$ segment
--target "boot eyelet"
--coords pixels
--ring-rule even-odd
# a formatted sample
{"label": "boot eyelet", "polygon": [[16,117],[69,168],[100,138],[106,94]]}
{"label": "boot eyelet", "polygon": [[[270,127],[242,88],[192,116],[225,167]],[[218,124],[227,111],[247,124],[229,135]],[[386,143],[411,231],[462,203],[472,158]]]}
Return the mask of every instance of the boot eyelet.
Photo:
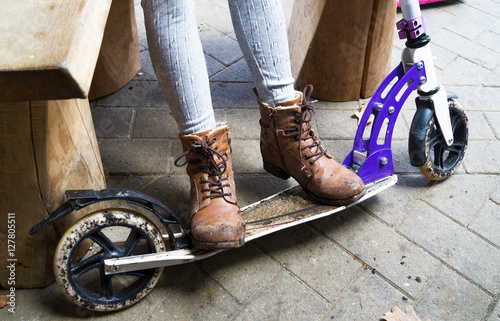
{"label": "boot eyelet", "polygon": [[215,137],[211,140],[214,142],[216,142],[216,137]]}
{"label": "boot eyelet", "polygon": [[299,141],[299,135],[295,135],[294,137],[295,141]]}
{"label": "boot eyelet", "polygon": [[309,163],[310,166],[313,166],[313,162],[311,160]]}
{"label": "boot eyelet", "polygon": [[218,147],[216,146],[215,145],[214,150],[218,151]]}
{"label": "boot eyelet", "polygon": [[229,194],[229,197],[232,197],[233,196],[231,191]]}

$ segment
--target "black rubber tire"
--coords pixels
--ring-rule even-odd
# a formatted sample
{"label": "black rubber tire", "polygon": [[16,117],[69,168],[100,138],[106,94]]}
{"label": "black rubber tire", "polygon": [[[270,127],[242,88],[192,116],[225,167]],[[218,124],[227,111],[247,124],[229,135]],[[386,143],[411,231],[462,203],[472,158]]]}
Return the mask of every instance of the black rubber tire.
{"label": "black rubber tire", "polygon": [[[104,259],[151,253],[165,252],[165,247],[161,234],[157,228],[150,220],[139,214],[127,210],[117,209],[106,209],[83,217],[65,232],[57,247],[54,259],[54,271],[56,280],[63,293],[73,302],[80,306],[90,310],[99,311],[112,311],[122,309],[137,303],[151,291],[158,281],[163,271],[163,267],[110,275],[104,275]],[[115,238],[121,238],[118,242]]]}
{"label": "black rubber tire", "polygon": [[468,119],[463,109],[454,98],[448,100],[453,133],[454,143],[449,147],[445,141],[435,115],[429,120],[427,128],[425,143],[425,152],[426,160],[425,164],[419,167],[423,175],[432,180],[437,181],[443,180],[451,176],[462,161],[467,147],[468,139]]}

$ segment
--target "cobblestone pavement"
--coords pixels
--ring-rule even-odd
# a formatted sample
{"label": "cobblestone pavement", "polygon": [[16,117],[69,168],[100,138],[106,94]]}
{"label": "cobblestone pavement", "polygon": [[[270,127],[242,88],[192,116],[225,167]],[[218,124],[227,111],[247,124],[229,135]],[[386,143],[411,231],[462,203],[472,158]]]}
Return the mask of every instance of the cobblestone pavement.
{"label": "cobblestone pavement", "polygon": [[[193,320],[377,320],[393,306],[413,305],[419,317],[437,320],[500,320],[500,106],[500,0],[459,0],[425,6],[423,11],[433,43],[433,51],[439,79],[447,88],[459,94],[469,119],[470,139],[465,159],[455,175],[440,183],[430,181],[409,165],[406,146],[410,122],[414,112],[413,99],[409,99],[395,132],[393,147],[399,184],[373,198],[337,215],[280,232],[197,263],[166,268],[158,285],[144,300],[124,311],[101,314],[83,310],[68,302],[54,284],[45,289],[17,291],[17,320],[45,319],[60,320],[87,318],[118,320]],[[186,213],[189,201],[189,184],[183,168],[176,168],[172,161],[181,153],[176,126],[165,103],[150,63],[139,0],[136,5],[143,69],[129,84],[116,93],[96,101],[92,108],[104,166],[110,171],[109,187],[135,189],[159,198],[177,213]],[[247,205],[292,185],[293,181],[283,181],[266,174],[262,167],[259,149],[259,117],[249,72],[234,36],[226,0],[198,0],[198,21],[210,74],[213,101],[217,118],[228,123],[231,132],[239,206]],[[343,103],[321,102],[316,104],[316,126],[324,145],[341,161],[349,151],[356,128],[356,120],[351,118],[363,100]],[[404,43],[395,39],[391,65],[396,66]],[[290,16],[294,0],[283,0],[286,16]],[[0,318],[4,318],[8,311],[0,311]]]}

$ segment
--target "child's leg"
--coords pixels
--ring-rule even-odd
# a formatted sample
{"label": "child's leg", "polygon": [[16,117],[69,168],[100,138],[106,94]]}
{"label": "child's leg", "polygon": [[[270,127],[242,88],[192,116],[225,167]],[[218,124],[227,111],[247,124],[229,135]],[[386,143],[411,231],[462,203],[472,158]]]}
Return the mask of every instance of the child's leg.
{"label": "child's leg", "polygon": [[205,60],[198,32],[195,13],[195,0],[143,0],[142,4],[144,11],[149,49],[155,72],[166,100],[182,135],[206,130],[216,127],[211,101],[209,82]]}
{"label": "child's leg", "polygon": [[293,85],[294,81],[291,71],[286,25],[280,0],[229,0],[229,6],[236,35],[252,75],[260,100],[272,106],[277,103],[290,100],[295,98],[295,93]]}

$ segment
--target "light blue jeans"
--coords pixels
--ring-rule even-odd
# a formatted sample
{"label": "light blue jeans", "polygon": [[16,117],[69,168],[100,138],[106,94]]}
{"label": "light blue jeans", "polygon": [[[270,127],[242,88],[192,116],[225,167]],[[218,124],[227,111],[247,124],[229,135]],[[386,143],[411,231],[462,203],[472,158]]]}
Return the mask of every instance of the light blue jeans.
{"label": "light blue jeans", "polygon": [[[182,135],[206,130],[216,127],[210,93],[209,80],[203,51],[199,37],[195,13],[195,0],[142,0],[149,49],[154,69],[166,100]],[[272,107],[277,103],[295,98],[294,81],[291,71],[286,26],[280,0],[228,0],[232,20],[236,36],[252,75],[260,99]]]}

